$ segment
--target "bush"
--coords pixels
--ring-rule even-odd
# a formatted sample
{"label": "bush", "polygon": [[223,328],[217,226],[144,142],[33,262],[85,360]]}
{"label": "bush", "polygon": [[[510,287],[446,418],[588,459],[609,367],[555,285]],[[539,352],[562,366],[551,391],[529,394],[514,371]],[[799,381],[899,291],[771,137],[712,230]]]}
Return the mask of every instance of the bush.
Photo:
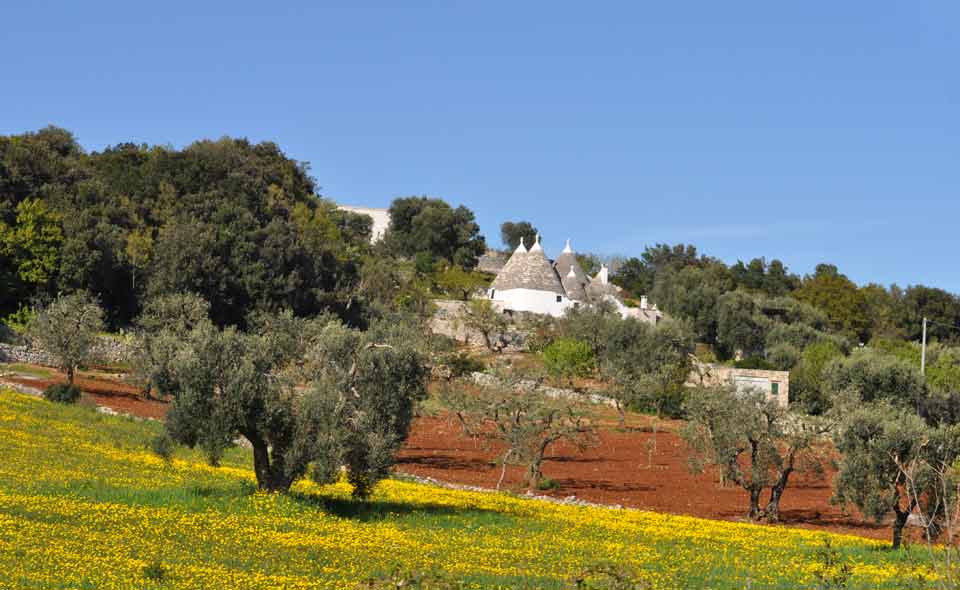
{"label": "bush", "polygon": [[465,376],[475,372],[481,372],[486,368],[484,364],[481,360],[462,352],[457,354],[448,356],[443,362],[450,368],[452,376],[457,378]]}
{"label": "bush", "polygon": [[593,370],[595,361],[594,354],[587,342],[567,337],[556,340],[546,347],[543,354],[545,370],[559,380],[565,378],[572,381],[573,377],[585,377]]}
{"label": "bush", "polygon": [[776,366],[759,356],[751,356],[744,359],[734,362],[734,367],[741,369],[766,370],[775,370]]}
{"label": "bush", "polygon": [[686,419],[685,407],[688,391],[686,387],[670,387],[661,392],[661,393],[651,406],[644,409],[672,419]]}
{"label": "bush", "polygon": [[163,582],[167,577],[167,568],[163,564],[158,561],[154,561],[143,567],[143,577],[149,580],[157,582]]}
{"label": "bush", "polygon": [[550,478],[543,478],[539,483],[537,487],[539,490],[544,491],[553,490],[559,488],[559,484],[557,481]]}
{"label": "bush", "polygon": [[801,351],[791,344],[784,343],[778,344],[767,350],[766,358],[776,369],[784,371],[789,371],[800,361],[801,355]]}
{"label": "bush", "polygon": [[6,318],[2,318],[2,322],[17,334],[20,335],[24,334],[36,314],[33,308],[26,306],[21,303],[16,311],[11,313]]}
{"label": "bush", "polygon": [[45,389],[43,395],[48,401],[67,404],[72,404],[77,402],[81,396],[81,391],[78,386],[67,384],[55,384]]}

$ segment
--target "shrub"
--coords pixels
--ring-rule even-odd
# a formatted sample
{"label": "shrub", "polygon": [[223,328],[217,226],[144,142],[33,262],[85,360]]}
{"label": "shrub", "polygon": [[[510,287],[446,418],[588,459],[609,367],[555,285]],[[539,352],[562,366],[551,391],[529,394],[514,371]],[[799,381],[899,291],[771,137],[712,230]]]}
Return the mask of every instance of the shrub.
{"label": "shrub", "polygon": [[78,386],[67,384],[55,384],[45,389],[43,395],[48,401],[67,404],[71,404],[75,403],[80,399],[81,391]]}
{"label": "shrub", "polygon": [[572,338],[558,338],[544,349],[543,355],[545,368],[547,372],[559,380],[565,378],[572,382],[573,377],[585,377],[593,370],[595,361],[594,355],[588,343]]}
{"label": "shrub", "polygon": [[160,562],[155,560],[143,567],[143,577],[151,581],[160,582],[164,581],[167,577],[168,572],[166,567]]}
{"label": "shrub", "polygon": [[775,370],[776,366],[769,362],[761,356],[751,356],[734,362],[734,367],[741,369],[766,370]]}
{"label": "shrub", "polygon": [[17,334],[24,334],[36,314],[33,308],[26,306],[21,303],[16,311],[11,313],[5,318],[1,321]]}
{"label": "shrub", "polygon": [[462,352],[454,355],[450,355],[445,359],[444,363],[450,368],[452,377],[462,377],[470,374],[474,372],[481,372],[486,368],[484,363],[480,360],[466,353]]}
{"label": "shrub", "polygon": [[559,483],[554,479],[544,477],[539,483],[537,487],[539,490],[544,491],[553,490],[559,488]]}
{"label": "shrub", "polygon": [[602,563],[589,566],[574,579],[572,586],[578,590],[645,590],[651,588],[650,584],[635,572],[620,564],[612,563]]}
{"label": "shrub", "polygon": [[791,344],[784,343],[778,344],[767,350],[766,360],[778,370],[789,371],[799,362],[801,355],[801,351]]}

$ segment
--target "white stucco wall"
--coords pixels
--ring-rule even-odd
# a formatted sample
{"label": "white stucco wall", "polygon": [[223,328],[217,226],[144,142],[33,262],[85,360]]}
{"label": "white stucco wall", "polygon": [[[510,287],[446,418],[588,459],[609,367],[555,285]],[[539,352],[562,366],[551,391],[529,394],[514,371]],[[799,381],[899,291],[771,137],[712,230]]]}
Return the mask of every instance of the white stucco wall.
{"label": "white stucco wall", "polygon": [[388,228],[390,224],[389,209],[359,207],[342,205],[338,205],[338,209],[355,213],[369,216],[373,221],[371,236],[371,243],[374,243],[381,239]]}
{"label": "white stucco wall", "polygon": [[[511,289],[504,291],[494,290],[491,298],[495,305],[502,310],[524,311],[549,315],[556,317],[562,316],[567,309],[574,306],[574,302],[564,296],[559,296],[561,301],[557,302],[558,295],[552,292],[527,289]],[[488,296],[492,295],[488,291]]]}

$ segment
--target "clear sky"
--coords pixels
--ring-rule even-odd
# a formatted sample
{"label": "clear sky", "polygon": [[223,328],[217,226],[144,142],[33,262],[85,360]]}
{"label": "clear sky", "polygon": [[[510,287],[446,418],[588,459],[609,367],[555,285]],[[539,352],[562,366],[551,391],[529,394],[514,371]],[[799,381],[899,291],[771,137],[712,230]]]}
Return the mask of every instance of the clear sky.
{"label": "clear sky", "polygon": [[858,282],[923,283],[960,292],[957,258],[960,241],[960,2],[949,1],[667,2],[215,2],[206,0],[150,2],[5,2],[0,18],[0,134],[18,133],[54,124],[71,129],[89,151],[124,141],[183,146],[196,139],[228,135],[275,141],[293,158],[309,161],[324,195],[342,203],[385,207],[396,196],[428,194],[473,208],[490,243],[498,246],[500,221],[529,219],[545,233],[548,254],[557,254],[568,235],[578,250],[634,256],[656,242],[687,242],[728,262],[760,256],[782,259],[794,273],[810,273],[818,262],[830,261]]}

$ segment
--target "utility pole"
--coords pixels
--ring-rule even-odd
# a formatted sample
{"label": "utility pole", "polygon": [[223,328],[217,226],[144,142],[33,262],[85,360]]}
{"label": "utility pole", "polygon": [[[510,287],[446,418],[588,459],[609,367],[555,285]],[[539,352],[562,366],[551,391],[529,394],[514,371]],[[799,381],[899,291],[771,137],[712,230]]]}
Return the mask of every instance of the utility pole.
{"label": "utility pole", "polygon": [[924,317],[922,320],[922,341],[921,364],[921,375],[925,375],[926,354],[927,334],[927,319]]}

